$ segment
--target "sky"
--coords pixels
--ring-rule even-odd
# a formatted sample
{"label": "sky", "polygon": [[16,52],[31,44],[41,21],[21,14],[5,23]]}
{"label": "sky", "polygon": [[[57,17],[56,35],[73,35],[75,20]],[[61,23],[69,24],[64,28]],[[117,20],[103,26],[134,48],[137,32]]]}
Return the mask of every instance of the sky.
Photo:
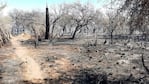
{"label": "sky", "polygon": [[[43,10],[44,9],[46,4],[46,0],[0,0],[2,1],[6,3],[7,3],[7,7],[3,10],[4,15],[8,13],[10,11],[14,9],[18,9],[30,11],[33,10]],[[49,7],[53,5],[56,5],[64,3],[72,3],[78,1],[80,1],[82,3],[87,3],[87,2],[91,3],[96,7],[94,8],[99,8],[103,6],[104,4],[109,3],[107,2],[111,0],[47,0],[48,5]]]}

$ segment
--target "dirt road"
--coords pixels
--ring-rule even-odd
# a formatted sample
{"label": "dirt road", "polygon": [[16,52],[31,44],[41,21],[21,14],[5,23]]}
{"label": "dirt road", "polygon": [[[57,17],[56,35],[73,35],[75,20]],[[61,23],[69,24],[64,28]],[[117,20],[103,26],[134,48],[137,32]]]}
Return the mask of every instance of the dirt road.
{"label": "dirt road", "polygon": [[22,62],[21,65],[23,65],[24,69],[23,70],[22,76],[23,74],[23,79],[28,81],[37,82],[39,83],[40,81],[41,83],[44,78],[44,74],[41,70],[41,66],[30,56],[30,52],[29,51],[26,47],[22,46],[19,40],[20,40],[20,39],[19,35],[18,37],[13,37],[11,40],[12,46],[15,50],[15,54],[16,54],[18,59]]}
{"label": "dirt road", "polygon": [[[32,83],[44,84],[49,84],[48,80],[46,79],[59,79],[59,78],[62,74],[66,72],[71,71],[72,67],[71,67],[72,65],[70,61],[71,54],[73,53],[70,47],[64,46],[40,46],[40,47],[36,49],[31,47],[31,44],[30,46],[24,45],[22,45],[22,41],[26,41],[26,40],[30,39],[30,36],[22,35],[18,35],[20,36],[12,37],[11,42],[12,45],[6,48],[1,48],[0,50],[0,62],[3,67],[1,68],[0,66],[0,71],[2,70],[5,72],[0,72],[0,84],[28,84]],[[5,58],[3,60],[1,57]],[[6,56],[2,56],[4,55],[6,54]],[[8,54],[9,57],[7,57]]]}

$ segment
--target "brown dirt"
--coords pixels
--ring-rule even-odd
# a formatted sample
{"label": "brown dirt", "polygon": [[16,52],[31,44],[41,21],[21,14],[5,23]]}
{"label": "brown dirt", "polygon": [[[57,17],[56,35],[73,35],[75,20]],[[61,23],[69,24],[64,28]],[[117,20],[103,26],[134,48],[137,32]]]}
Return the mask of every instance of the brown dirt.
{"label": "brown dirt", "polygon": [[[11,47],[3,48],[0,49],[0,65],[4,66],[5,70],[0,76],[0,77],[4,78],[2,80],[2,84],[18,84],[30,84],[37,84],[35,83],[44,84],[71,84],[75,80],[75,76],[79,77],[78,76],[82,71],[90,69],[92,73],[94,71],[98,72],[96,74],[104,72],[108,74],[108,79],[111,80],[120,79],[124,77],[127,78],[132,74],[134,78],[138,78],[142,77],[147,74],[146,73],[141,65],[140,57],[140,53],[136,52],[137,48],[136,50],[125,50],[125,45],[119,49],[119,46],[116,45],[112,46],[107,46],[99,45],[95,47],[91,47],[87,48],[79,45],[53,45],[40,45],[36,48],[32,47],[32,45],[21,44],[21,41],[29,40],[32,36],[23,34],[23,35],[18,36],[11,39],[12,45]],[[148,51],[146,51],[146,60],[148,56]],[[18,81],[24,81],[24,83],[20,82]],[[80,83],[73,83],[76,84],[82,84]],[[120,50],[123,48],[124,50]]]}

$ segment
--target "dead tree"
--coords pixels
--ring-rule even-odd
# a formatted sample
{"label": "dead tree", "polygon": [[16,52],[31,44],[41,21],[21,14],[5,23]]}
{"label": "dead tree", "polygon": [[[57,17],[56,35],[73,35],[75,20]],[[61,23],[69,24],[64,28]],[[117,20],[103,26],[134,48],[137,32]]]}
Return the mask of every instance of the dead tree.
{"label": "dead tree", "polygon": [[47,6],[46,9],[46,30],[45,35],[45,39],[49,39],[49,11]]}
{"label": "dead tree", "polygon": [[94,8],[91,7],[90,4],[84,5],[80,3],[75,3],[73,4],[67,5],[67,8],[69,12],[69,14],[72,18],[72,20],[71,21],[73,25],[72,26],[73,30],[72,28],[73,32],[72,30],[72,35],[71,39],[74,39],[78,31],[79,31],[84,28],[86,28],[86,26],[92,24],[93,18],[94,20],[95,12]]}
{"label": "dead tree", "polygon": [[[148,29],[147,28],[147,26],[145,27],[146,26],[144,25],[149,25],[149,11],[148,13],[149,7],[149,0],[122,0],[121,2],[123,3],[121,7],[120,5],[119,11],[123,13],[124,11],[127,15],[128,19],[128,23],[130,27],[130,34],[131,34],[136,30],[140,30],[138,31],[142,30],[142,28]],[[117,1],[119,0],[115,0]]]}

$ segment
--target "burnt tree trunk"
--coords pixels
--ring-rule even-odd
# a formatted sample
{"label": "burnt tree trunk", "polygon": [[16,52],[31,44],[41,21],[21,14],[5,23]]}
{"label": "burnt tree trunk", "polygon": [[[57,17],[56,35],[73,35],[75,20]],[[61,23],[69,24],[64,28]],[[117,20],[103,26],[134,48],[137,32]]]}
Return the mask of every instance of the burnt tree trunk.
{"label": "burnt tree trunk", "polygon": [[49,39],[49,14],[48,7],[46,7],[46,30],[45,35],[45,39]]}
{"label": "burnt tree trunk", "polygon": [[74,39],[79,28],[79,27],[78,25],[75,29],[75,30],[71,38],[72,39]]}
{"label": "burnt tree trunk", "polygon": [[111,42],[109,43],[113,44],[113,31],[110,32],[110,36]]}
{"label": "burnt tree trunk", "polygon": [[56,23],[60,18],[61,17],[57,17],[52,23],[51,34],[50,33],[51,37],[52,39],[53,37],[53,35]]}

